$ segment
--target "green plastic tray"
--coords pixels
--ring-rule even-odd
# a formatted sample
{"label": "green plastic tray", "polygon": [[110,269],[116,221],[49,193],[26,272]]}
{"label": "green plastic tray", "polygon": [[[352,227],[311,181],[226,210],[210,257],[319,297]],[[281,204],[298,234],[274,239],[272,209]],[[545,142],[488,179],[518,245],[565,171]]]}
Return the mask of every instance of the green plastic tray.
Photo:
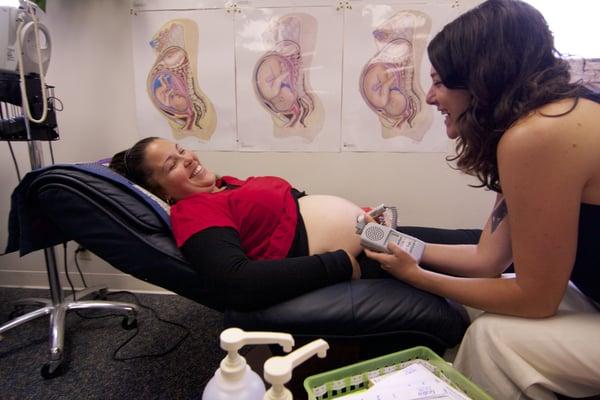
{"label": "green plastic tray", "polygon": [[470,381],[443,359],[430,349],[422,346],[418,346],[337,369],[308,377],[304,381],[304,387],[308,394],[309,400],[324,400],[337,398],[366,389],[369,378],[381,375],[401,369],[409,361],[417,359],[427,361],[434,369],[434,374],[460,390],[473,400],[494,400],[476,385]]}

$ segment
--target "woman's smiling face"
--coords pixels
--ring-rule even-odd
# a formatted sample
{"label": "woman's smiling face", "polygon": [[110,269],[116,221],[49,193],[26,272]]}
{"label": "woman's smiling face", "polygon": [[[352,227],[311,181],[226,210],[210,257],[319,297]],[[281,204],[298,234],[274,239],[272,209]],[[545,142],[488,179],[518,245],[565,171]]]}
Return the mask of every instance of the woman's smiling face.
{"label": "woman's smiling face", "polygon": [[452,139],[455,139],[460,135],[455,124],[461,114],[466,110],[470,102],[471,98],[469,91],[462,89],[450,89],[445,86],[437,72],[432,67],[431,71],[432,85],[427,94],[426,99],[427,103],[435,106],[442,114],[446,116],[444,121],[446,126],[447,136]]}
{"label": "woman's smiling face", "polygon": [[195,193],[204,192],[214,192],[216,177],[212,172],[203,167],[195,153],[185,149],[179,145],[164,139],[157,139],[148,145],[145,152],[145,164],[152,172],[152,178],[159,186],[163,192],[162,194],[164,198],[176,201]]}

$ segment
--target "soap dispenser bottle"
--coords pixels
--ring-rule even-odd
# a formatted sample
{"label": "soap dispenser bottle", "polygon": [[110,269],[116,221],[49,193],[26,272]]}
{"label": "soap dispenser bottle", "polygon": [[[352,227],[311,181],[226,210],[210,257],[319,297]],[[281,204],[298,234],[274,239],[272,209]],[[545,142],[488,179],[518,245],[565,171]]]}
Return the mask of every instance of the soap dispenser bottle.
{"label": "soap dispenser bottle", "polygon": [[264,394],[264,400],[293,400],[292,394],[284,385],[292,379],[292,369],[302,363],[315,354],[320,358],[324,358],[329,347],[328,343],[322,339],[317,339],[299,348],[286,356],[277,356],[269,358],[264,365],[264,377],[266,381],[272,384],[271,388]]}
{"label": "soap dispenser bottle", "polygon": [[220,336],[220,347],[227,352],[227,356],[221,361],[220,366],[206,386],[202,395],[202,400],[262,400],[265,393],[265,386],[258,374],[251,370],[246,361],[238,352],[241,347],[248,344],[280,344],[285,352],[290,352],[294,344],[293,336],[284,333],[266,332],[246,332],[238,328],[230,328],[223,331]]}

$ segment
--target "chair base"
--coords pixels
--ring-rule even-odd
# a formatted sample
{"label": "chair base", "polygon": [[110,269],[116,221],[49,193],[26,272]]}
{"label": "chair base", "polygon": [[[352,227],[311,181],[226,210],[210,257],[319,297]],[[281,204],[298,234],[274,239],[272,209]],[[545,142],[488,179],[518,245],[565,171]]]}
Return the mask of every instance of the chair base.
{"label": "chair base", "polygon": [[56,303],[49,299],[35,298],[23,299],[15,302],[15,308],[20,308],[33,305],[42,307],[17,317],[0,326],[0,341],[2,333],[43,316],[50,315],[49,343],[50,347],[48,362],[41,368],[41,373],[44,378],[51,378],[59,375],[62,369],[64,344],[65,322],[67,311],[74,310],[92,309],[117,312],[124,315],[123,326],[126,330],[136,326],[136,319],[138,308],[135,304],[123,302],[96,300],[83,300],[92,296],[103,296],[107,291],[107,287],[92,287],[65,297],[65,299]]}

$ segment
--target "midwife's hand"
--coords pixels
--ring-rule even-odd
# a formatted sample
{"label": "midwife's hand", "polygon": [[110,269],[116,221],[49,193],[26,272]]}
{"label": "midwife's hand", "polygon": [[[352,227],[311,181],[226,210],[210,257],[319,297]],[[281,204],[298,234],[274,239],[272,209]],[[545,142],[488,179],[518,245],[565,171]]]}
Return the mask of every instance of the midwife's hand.
{"label": "midwife's hand", "polygon": [[351,262],[352,266],[352,275],[351,280],[356,280],[361,278],[361,269],[359,264],[355,257],[351,254],[346,251],[347,254]]}
{"label": "midwife's hand", "polygon": [[388,243],[388,249],[393,252],[391,254],[376,252],[365,248],[366,255],[370,258],[378,261],[383,269],[398,279],[411,282],[420,269],[415,259],[411,257],[408,253],[404,251],[394,243]]}

